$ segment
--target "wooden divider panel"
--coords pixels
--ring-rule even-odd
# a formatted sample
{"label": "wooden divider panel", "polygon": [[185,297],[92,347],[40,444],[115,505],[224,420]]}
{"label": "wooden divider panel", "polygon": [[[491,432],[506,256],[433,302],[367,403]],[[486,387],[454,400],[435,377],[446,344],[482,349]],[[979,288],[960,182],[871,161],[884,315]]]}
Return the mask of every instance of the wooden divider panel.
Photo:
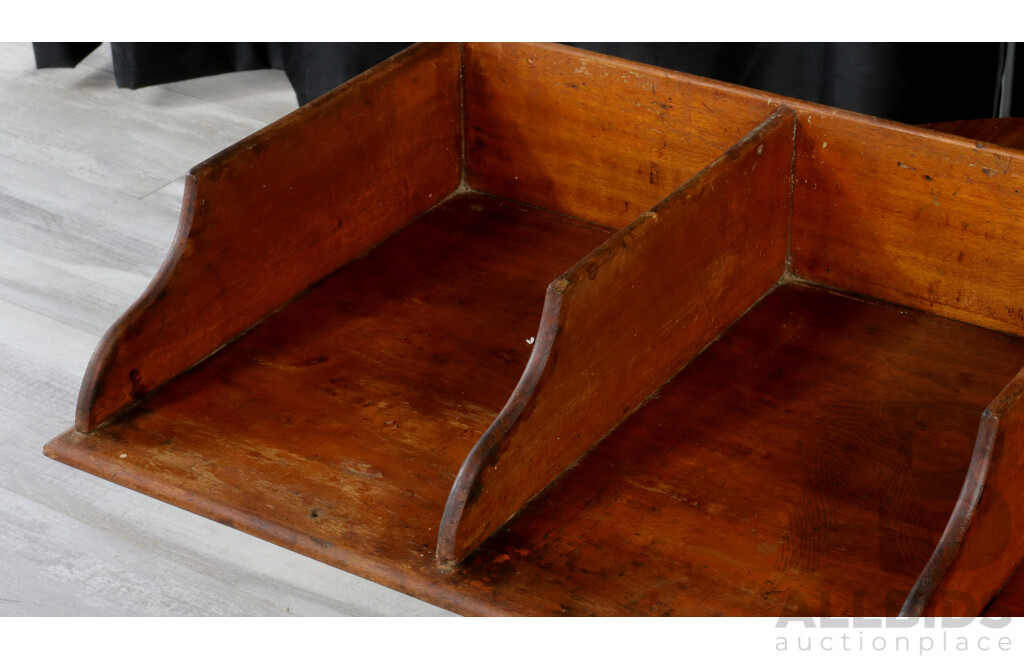
{"label": "wooden divider panel", "polygon": [[466,180],[471,187],[620,229],[696,174],[757,125],[779,104],[779,98],[718,82],[562,46],[534,44],[465,44]]}
{"label": "wooden divider panel", "polygon": [[496,420],[474,447],[460,471],[450,495],[439,532],[437,555],[442,564],[461,560],[625,418],[776,284],[785,268],[790,204],[794,118],[788,109],[781,109],[678,191],[615,236],[550,285],[535,347],[518,387]]}
{"label": "wooden divider panel", "polygon": [[793,269],[798,276],[839,289],[850,290],[992,329],[1023,335],[1024,327],[1024,152],[811,105],[799,105],[792,241]]}
{"label": "wooden divider panel", "polygon": [[904,605],[901,616],[979,616],[997,592],[1007,583],[1024,557],[1024,390],[1024,369],[1015,377],[985,411],[965,483],[952,516],[935,551]]}
{"label": "wooden divider panel", "polygon": [[145,293],[107,333],[94,353],[82,386],[77,413],[77,429],[87,431],[224,345],[324,276],[369,249],[451,193],[458,185],[461,167],[460,54],[458,45],[414,46],[197,166],[189,173],[178,234],[164,264]]}

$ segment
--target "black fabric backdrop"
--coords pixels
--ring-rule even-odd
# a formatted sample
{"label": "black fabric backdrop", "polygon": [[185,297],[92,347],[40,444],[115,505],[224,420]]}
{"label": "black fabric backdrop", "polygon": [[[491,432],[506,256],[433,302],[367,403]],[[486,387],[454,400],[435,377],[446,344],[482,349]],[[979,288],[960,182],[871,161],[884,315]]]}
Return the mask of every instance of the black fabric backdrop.
{"label": "black fabric backdrop", "polygon": [[[1006,49],[1003,44],[851,43],[571,43],[570,45],[755,88],[908,123],[991,117],[997,114]],[[117,85],[131,89],[226,72],[268,68],[285,71],[301,103],[305,103],[404,48],[408,44],[354,43],[115,43],[111,44]],[[37,67],[73,67],[101,44],[97,43],[34,43]],[[1019,73],[1010,114],[1024,113],[1024,61],[1014,68]]]}

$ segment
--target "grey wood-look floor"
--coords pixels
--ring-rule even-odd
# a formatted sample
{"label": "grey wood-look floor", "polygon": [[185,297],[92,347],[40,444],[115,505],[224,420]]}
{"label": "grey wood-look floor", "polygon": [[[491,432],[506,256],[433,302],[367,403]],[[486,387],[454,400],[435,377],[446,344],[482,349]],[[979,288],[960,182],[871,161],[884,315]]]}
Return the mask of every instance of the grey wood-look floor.
{"label": "grey wood-look floor", "polygon": [[132,91],[115,88],[108,44],[74,69],[35,70],[30,44],[0,44],[0,615],[446,615],[443,610],[47,459],[41,453],[44,443],[73,424],[76,397],[90,354],[104,331],[144,289],[170,246],[178,218],[186,169],[297,107],[296,99],[283,73],[274,71],[243,72]]}

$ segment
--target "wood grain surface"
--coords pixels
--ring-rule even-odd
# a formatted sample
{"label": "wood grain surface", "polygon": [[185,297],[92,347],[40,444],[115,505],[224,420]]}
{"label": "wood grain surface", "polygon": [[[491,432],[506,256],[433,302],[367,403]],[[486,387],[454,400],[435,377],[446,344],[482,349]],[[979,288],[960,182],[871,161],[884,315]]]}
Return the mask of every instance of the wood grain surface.
{"label": "wood grain surface", "polygon": [[[434,560],[429,519],[439,516],[446,493],[438,478],[454,479],[458,452],[473,443],[473,407],[450,406],[470,428],[460,443],[456,427],[437,445],[412,440],[434,409],[422,398],[407,406],[394,368],[374,372],[391,378],[363,409],[374,423],[353,434],[341,401],[361,395],[358,383],[330,380],[361,366],[335,358],[343,346],[320,331],[281,341],[305,313],[339,314],[320,301],[350,290],[343,272],[280,314],[136,407],[121,422],[86,435],[71,431],[51,447],[61,458],[102,476],[462,613],[746,615],[895,614],[943,530],[963,482],[980,413],[1024,357],[1023,340],[923,313],[850,298],[815,288],[789,284],[770,294],[566,474],[460,565],[444,571]],[[397,363],[417,362],[430,337],[380,337],[381,345],[410,346]],[[279,399],[280,378],[307,381],[306,395]],[[511,386],[517,372],[498,353],[491,361]],[[218,397],[197,396],[198,380],[211,381]],[[265,413],[256,420],[244,412],[255,404]],[[398,237],[417,231],[419,220]],[[399,297],[386,310],[403,306]],[[335,415],[316,414],[329,406]]]}
{"label": "wood grain surface", "polygon": [[544,564],[563,586],[563,605],[574,614],[611,611],[600,599],[620,598],[618,613],[729,615],[895,615],[942,532],[962,484],[981,412],[1024,357],[1023,340],[914,311],[852,299],[816,288],[788,284],[764,299],[559,481],[469,561],[473,567],[490,560],[487,548],[529,548],[530,560],[515,558],[514,571],[522,571],[526,562]]}
{"label": "wood grain surface", "polygon": [[978,616],[1009,580],[1024,557],[1024,431],[1021,427],[1022,405],[1021,396],[1024,391],[1024,372],[1019,372],[984,412],[967,477],[954,512],[938,545],[901,614],[908,616]]}
{"label": "wood grain surface", "polygon": [[505,402],[532,351],[547,283],[610,236],[608,230],[482,195],[459,196],[429,212],[375,250],[336,273],[234,343],[155,392],[110,424],[88,433],[72,431],[46,447],[49,455],[88,471],[403,590],[422,593],[426,585],[405,574],[411,566],[434,565],[434,542],[446,498],[461,462]]}
{"label": "wood grain surface", "polygon": [[1024,161],[1020,152],[845,113],[807,109],[798,113],[792,256],[795,273],[808,279],[1013,334],[1024,334],[1024,290],[1018,285],[1023,268],[1024,224],[1020,223]]}
{"label": "wood grain surface", "polygon": [[357,78],[340,93],[322,97],[193,168],[188,175],[178,234],[163,266],[141,299],[110,329],[97,349],[82,388],[76,426],[85,432],[213,352],[333,270],[362,253],[450,194],[457,187],[461,169],[458,46],[437,45],[412,48],[379,67],[372,78]]}
{"label": "wood grain surface", "polygon": [[[954,571],[949,577],[962,582],[966,576],[959,573],[973,572],[975,579],[981,568],[982,584],[976,585],[974,580],[967,581],[972,590],[949,590],[947,584],[935,585],[936,589],[943,587],[947,593],[940,601],[944,611],[972,611],[972,607],[987,600],[993,588],[992,578],[1005,584],[985,610],[988,616],[1013,616],[1024,612],[1024,573],[1017,568],[1006,581],[1007,559],[1021,556],[1020,548],[1010,551],[1022,536],[1018,496],[1021,488],[1013,483],[1018,479],[1019,468],[1014,465],[1020,458],[1001,446],[1008,438],[1011,443],[1017,441],[1017,434],[1013,429],[1014,421],[1005,422],[995,418],[983,427],[986,444],[981,446],[983,460],[996,450],[1000,450],[1010,463],[1010,469],[1002,468],[1002,482],[1010,481],[1009,488],[1002,486],[994,496],[990,493],[986,508],[1004,509],[995,513],[997,529],[991,531],[988,536],[974,532],[974,540],[982,546],[970,554],[973,561],[960,560],[960,564],[967,564],[966,570]],[[969,120],[927,124],[927,128],[1016,149],[1024,148],[1024,118],[999,118],[986,120]],[[1015,416],[1018,405],[1021,373],[990,407]],[[941,544],[935,555],[936,562],[953,565],[954,552],[943,553]],[[965,492],[977,501],[985,492],[967,489],[971,485],[982,485],[976,479],[974,484],[965,484]],[[963,535],[967,524],[960,520],[961,525],[954,530]],[[1004,556],[992,557],[993,550],[1006,551]],[[1010,436],[1000,437],[1009,424]],[[978,560],[979,553],[984,559]]]}
{"label": "wood grain surface", "polygon": [[683,77],[669,71],[557,45],[545,44],[468,44],[464,46],[467,183],[475,188],[621,229],[712,162],[766,118],[777,106],[765,95],[712,81]]}
{"label": "wood grain surface", "polygon": [[[1022,207],[1020,192],[1022,154],[998,145],[939,138],[912,129],[868,118],[810,111],[800,115],[794,200],[793,247],[794,269],[800,276],[1018,335],[1024,330],[1018,281],[1024,266],[1018,251],[1024,237],[1019,220]],[[957,506],[941,540],[903,609],[905,615],[978,615],[1005,584],[1024,555],[1018,499],[1021,451],[1013,423],[1017,387],[1013,383],[987,410],[976,439],[974,457]],[[1017,123],[1009,119],[935,124],[928,128],[1016,146]]]}
{"label": "wood grain surface", "polygon": [[474,448],[461,469],[445,511],[437,546],[439,562],[459,561],[603,437],[778,282],[786,259],[793,149],[793,119],[790,111],[781,110],[649,213],[642,216],[551,285],[534,355],[509,403]]}

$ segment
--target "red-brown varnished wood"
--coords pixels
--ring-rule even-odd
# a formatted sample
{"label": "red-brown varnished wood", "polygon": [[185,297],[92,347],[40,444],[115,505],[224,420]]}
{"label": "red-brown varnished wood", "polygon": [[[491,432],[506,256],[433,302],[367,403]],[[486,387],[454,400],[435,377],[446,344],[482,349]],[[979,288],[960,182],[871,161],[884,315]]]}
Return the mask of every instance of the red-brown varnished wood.
{"label": "red-brown varnished wood", "polygon": [[431,211],[365,257],[339,271],[237,341],[149,396],[112,423],[87,434],[72,431],[47,446],[49,455],[120,483],[402,589],[406,586],[408,566],[434,566],[434,543],[445,500],[465,455],[495,417],[524,368],[539,321],[547,283],[607,238],[608,231],[481,195],[460,196]]}
{"label": "red-brown varnished wood", "polygon": [[[531,323],[507,315],[478,341],[494,348],[473,353],[488,371],[465,383],[441,378],[433,389],[407,375],[411,361],[432,361],[417,372],[444,374],[424,351],[445,354],[447,337],[415,335],[398,310],[449,296],[446,287],[387,279],[388,303],[354,292],[352,274],[366,259],[342,271],[237,342],[151,396],[117,423],[86,435],[72,431],[49,446],[59,459],[377,581],[466,614],[830,614],[839,615],[895,613],[938,539],[962,483],[980,413],[1024,359],[1023,340],[915,311],[855,300],[815,288],[790,285],[775,290],[501,531],[455,569],[442,570],[432,558],[432,531],[454,471],[487,415],[499,405],[498,384],[510,387],[527,354],[513,344]],[[378,266],[398,264],[420,252],[411,236],[403,248],[380,247]],[[337,331],[309,328],[309,314],[356,318]],[[360,364],[342,360],[365,350],[350,345],[364,334],[379,338]],[[396,238],[402,240],[425,220],[439,221],[430,239],[449,234],[452,222],[427,215]],[[428,332],[448,326],[415,313],[416,327]],[[477,312],[502,309],[479,298]],[[471,256],[453,249],[449,266]],[[382,272],[369,264],[359,278]],[[529,232],[520,231],[520,257]]]}
{"label": "red-brown varnished wood", "polygon": [[613,428],[771,288],[782,275],[786,257],[792,163],[793,114],[784,108],[661,204],[621,232],[551,285],[534,355],[509,403],[467,458],[451,493],[438,539],[438,560],[446,563],[462,559]]}
{"label": "red-brown varnished wood", "polygon": [[407,50],[338,91],[307,105],[194,168],[189,174],[178,234],[162,268],[142,298],[109,330],[93,356],[80,394],[76,427],[86,432],[225,344],[319,279],[376,244],[456,189],[461,169],[460,58],[457,45],[427,45]]}
{"label": "red-brown varnished wood", "polygon": [[[558,46],[473,44],[416,46],[195,168],[189,176],[178,239],[150,289],[104,337],[83,383],[76,427],[46,446],[54,458],[465,614],[866,614],[976,612],[1024,556],[1020,379],[1005,387],[1024,362],[1022,152]],[[988,611],[1024,613],[1024,576],[1014,576]],[[975,139],[1014,140],[1006,126]]]}
{"label": "red-brown varnished wood", "polygon": [[996,617],[1019,616],[1024,615],[1024,572],[1018,567],[999,593],[992,599],[984,612],[985,616]]}
{"label": "red-brown varnished wood", "polygon": [[533,44],[466,44],[465,49],[465,101],[467,180],[469,186],[621,229],[696,174],[766,118],[777,106],[765,94],[562,46]]}
{"label": "red-brown varnished wood", "polygon": [[941,122],[921,125],[924,128],[949,133],[972,139],[991,143],[1014,149],[1024,149],[1024,118],[1006,118],[977,119]]}
{"label": "red-brown varnished wood", "polygon": [[[927,124],[927,128],[1016,149],[1024,149],[1024,118],[999,118],[957,121]],[[991,530],[988,536],[977,532],[972,536],[980,543],[982,551],[1007,551],[1024,536],[1021,526],[1021,513],[1015,509],[1019,504],[1017,495],[1024,489],[1012,486],[994,489],[999,493],[987,505],[993,507],[992,501],[1001,506],[1005,499],[1005,510],[996,512],[995,530]],[[985,611],[989,616],[1007,616],[1024,614],[1024,572],[1017,570]],[[986,461],[991,451],[1002,450],[1012,464],[1021,460],[1001,444],[999,432],[1005,429],[1007,423],[994,419],[983,427],[984,436],[979,437],[982,462],[979,466],[987,471],[991,464],[998,466],[998,459]],[[940,611],[965,612],[987,600],[990,584],[984,584],[980,590],[948,590],[941,602]],[[985,557],[970,562],[973,569],[987,569],[983,575],[987,576],[995,573],[1001,579],[1006,568],[1007,558],[1023,554],[1018,547],[1015,552],[1003,552],[1005,556]],[[1017,392],[1021,378],[1019,373],[1015,380],[990,407],[1006,410],[1016,410]],[[951,563],[959,544],[953,544],[952,550],[942,554],[943,545],[937,550],[935,558]],[[977,490],[978,482],[965,484],[965,491],[962,495],[971,494],[975,503],[983,493]],[[963,533],[965,525],[962,520],[960,526],[952,528]],[[982,522],[993,524],[986,517],[978,517]],[[1016,473],[1011,473],[1010,480],[1016,479]],[[1017,439],[1015,434],[1010,436],[1011,441]],[[968,563],[965,557],[960,563]]]}
{"label": "red-brown varnished wood", "polygon": [[956,509],[928,565],[922,574],[902,614],[908,616],[977,616],[1010,578],[1024,556],[1024,425],[1021,418],[1024,414],[1024,371],[1017,374],[985,411],[978,435],[970,467]]}
{"label": "red-brown varnished wood", "polygon": [[787,285],[770,294],[583,459],[468,560],[466,579],[480,578],[476,570],[491,564],[495,595],[520,573],[540,564],[557,586],[544,604],[547,613],[691,615],[895,615],[941,534],[962,484],[981,412],[1024,358],[1023,340],[919,312],[849,298],[817,288]]}
{"label": "red-brown varnished wood", "polygon": [[807,279],[1010,333],[1024,334],[1024,289],[1019,285],[1024,268],[1024,194],[1024,153],[841,112],[810,109],[798,112],[797,148],[791,257],[796,274]]}

